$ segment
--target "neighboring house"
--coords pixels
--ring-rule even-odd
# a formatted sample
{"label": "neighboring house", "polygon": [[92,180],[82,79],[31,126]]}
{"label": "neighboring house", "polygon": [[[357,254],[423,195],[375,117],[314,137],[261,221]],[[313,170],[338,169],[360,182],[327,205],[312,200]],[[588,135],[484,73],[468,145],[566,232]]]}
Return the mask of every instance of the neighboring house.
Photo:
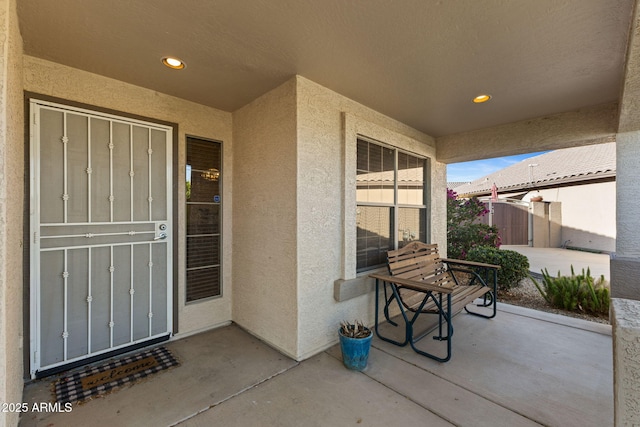
{"label": "neighboring house", "polygon": [[[372,325],[375,293],[368,274],[381,263],[380,253],[416,238],[436,243],[446,255],[446,163],[617,141],[617,243],[617,258],[611,261],[612,295],[623,300],[622,319],[640,298],[640,239],[640,189],[636,183],[640,157],[640,94],[636,84],[640,76],[640,10],[632,0],[438,2],[292,1],[175,2],[0,0],[0,351],[0,402],[21,402],[24,379],[115,352],[165,339],[179,339],[233,322],[294,360],[303,360],[336,344],[339,321],[355,318]],[[627,339],[614,361],[633,370],[629,378],[640,376],[636,367],[640,346]],[[175,53],[189,64],[180,70],[166,68],[160,60]],[[615,390],[619,397],[634,396],[633,388],[618,377]],[[0,426],[17,424],[18,414],[0,413]],[[494,91],[487,105],[471,102],[483,90]]]}
{"label": "neighboring house", "polygon": [[464,181],[461,181],[457,182],[447,182],[447,188],[453,189],[464,184],[465,184],[469,183]]}
{"label": "neighboring house", "polygon": [[461,197],[490,197],[492,187],[495,183],[498,190],[499,199],[515,199],[527,201],[536,196],[541,196],[544,203],[560,202],[560,214],[551,216],[550,221],[560,221],[560,235],[554,246],[572,247],[607,252],[614,252],[616,247],[616,142],[608,143],[557,150],[523,160],[517,163],[471,182],[459,184],[452,189]]}

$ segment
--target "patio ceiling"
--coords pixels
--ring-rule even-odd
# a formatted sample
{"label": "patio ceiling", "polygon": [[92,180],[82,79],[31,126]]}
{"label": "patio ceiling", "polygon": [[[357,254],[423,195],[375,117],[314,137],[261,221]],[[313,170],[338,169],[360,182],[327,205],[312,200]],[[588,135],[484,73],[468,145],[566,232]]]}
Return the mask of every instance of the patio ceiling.
{"label": "patio ceiling", "polygon": [[[156,0],[152,2],[64,0],[19,0],[18,9],[25,54],[78,68],[231,112],[298,74],[435,137],[464,132],[620,100],[633,0],[513,0],[452,1],[432,0],[353,0],[294,1],[290,0],[216,1],[192,0]],[[162,56],[175,55],[187,63],[186,69],[177,71],[161,66]],[[491,93],[493,100],[478,106],[470,101],[479,93]]]}

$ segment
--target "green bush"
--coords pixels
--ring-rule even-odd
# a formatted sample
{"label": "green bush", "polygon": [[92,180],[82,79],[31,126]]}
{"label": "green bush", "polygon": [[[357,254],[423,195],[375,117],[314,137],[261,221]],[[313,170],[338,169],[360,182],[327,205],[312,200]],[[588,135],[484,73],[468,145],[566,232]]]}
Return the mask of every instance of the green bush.
{"label": "green bush", "polygon": [[477,246],[472,248],[468,251],[466,259],[472,261],[500,265],[501,269],[498,272],[498,281],[499,289],[504,290],[508,290],[519,285],[520,281],[529,275],[529,262],[527,257],[517,252],[510,250],[503,250],[489,246]]}
{"label": "green bush", "polygon": [[548,273],[547,269],[542,270],[544,291],[539,284],[534,280],[533,281],[540,292],[546,301],[553,306],[564,310],[588,312],[593,314],[608,315],[609,311],[609,287],[603,275],[596,279],[591,276],[589,267],[586,272],[582,268],[582,274],[576,275],[573,266],[571,266],[571,276],[561,276],[559,271],[557,277],[553,277]]}

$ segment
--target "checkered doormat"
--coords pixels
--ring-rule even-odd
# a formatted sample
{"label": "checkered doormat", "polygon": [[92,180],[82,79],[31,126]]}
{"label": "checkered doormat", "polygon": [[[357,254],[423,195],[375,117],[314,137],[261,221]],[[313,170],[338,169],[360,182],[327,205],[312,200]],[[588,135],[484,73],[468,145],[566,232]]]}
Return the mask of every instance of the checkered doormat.
{"label": "checkered doormat", "polygon": [[54,383],[56,400],[61,403],[71,403],[80,402],[104,394],[108,393],[117,388],[133,384],[139,380],[161,371],[179,365],[179,363],[169,350],[164,347],[159,347],[131,355],[93,367],[87,368],[83,370],[61,378]]}

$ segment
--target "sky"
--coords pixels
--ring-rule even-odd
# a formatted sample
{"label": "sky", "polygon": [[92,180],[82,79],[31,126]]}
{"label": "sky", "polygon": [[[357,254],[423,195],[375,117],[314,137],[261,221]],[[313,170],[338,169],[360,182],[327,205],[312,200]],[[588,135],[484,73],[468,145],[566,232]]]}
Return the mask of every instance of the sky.
{"label": "sky", "polygon": [[489,159],[468,162],[456,163],[447,165],[447,182],[469,182],[485,176],[528,158],[540,155],[547,152],[540,152],[511,156]]}

